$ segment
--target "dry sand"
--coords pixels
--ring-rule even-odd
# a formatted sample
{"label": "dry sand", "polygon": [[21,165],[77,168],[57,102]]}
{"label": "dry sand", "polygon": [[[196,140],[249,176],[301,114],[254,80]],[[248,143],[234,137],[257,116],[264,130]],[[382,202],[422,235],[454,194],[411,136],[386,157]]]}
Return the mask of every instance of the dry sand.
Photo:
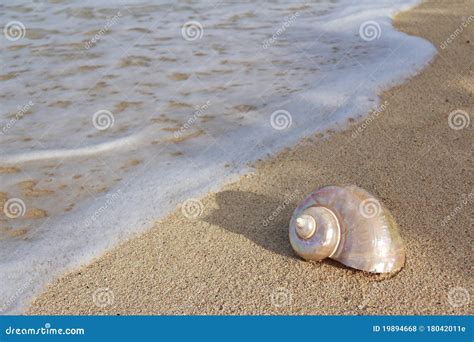
{"label": "dry sand", "polygon": [[[204,210],[197,220],[189,220],[178,210],[160,222],[148,232],[124,243],[90,264],[55,281],[34,300],[27,312],[34,314],[473,314],[472,304],[455,307],[448,302],[448,292],[458,287],[472,292],[472,203],[463,204],[464,195],[472,194],[472,127],[454,131],[448,124],[448,114],[457,109],[466,110],[472,118],[474,81],[473,73],[474,21],[443,50],[440,46],[474,11],[474,1],[432,1],[396,17],[396,25],[401,31],[429,39],[440,52],[430,66],[404,84],[382,93],[382,102],[387,107],[354,138],[352,134],[363,122],[350,123],[347,130],[305,140],[297,146],[259,163],[256,172],[201,200]],[[333,261],[310,263],[296,257],[288,242],[287,227],[292,211],[300,200],[313,189],[330,183],[339,184],[357,184],[378,196],[392,212],[399,223],[407,251],[406,267],[394,277],[371,275],[347,268]],[[267,225],[262,222],[276,211],[276,218]],[[452,213],[453,217],[446,225],[442,224],[444,218]],[[274,305],[275,293],[280,301]]]}

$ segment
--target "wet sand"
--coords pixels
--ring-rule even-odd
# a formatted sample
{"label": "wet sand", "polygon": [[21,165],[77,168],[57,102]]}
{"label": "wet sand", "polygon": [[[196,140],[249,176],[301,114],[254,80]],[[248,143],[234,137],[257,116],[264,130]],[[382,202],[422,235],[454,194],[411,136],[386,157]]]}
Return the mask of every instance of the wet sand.
{"label": "wet sand", "polygon": [[[474,4],[468,1],[451,3],[432,1],[397,16],[394,21],[398,30],[429,39],[439,51],[430,66],[404,84],[381,93],[383,109],[358,122],[349,122],[346,131],[317,135],[257,164],[255,172],[195,202],[199,217],[188,219],[179,208],[144,234],[125,242],[93,262],[54,281],[32,302],[28,314],[361,314],[473,314],[468,296],[472,289],[472,167],[472,123],[460,130],[449,127],[449,114],[456,110],[463,110],[472,118],[474,85],[473,81],[474,19],[458,34],[454,33],[474,12]],[[407,251],[406,266],[395,276],[372,275],[348,268],[329,260],[318,263],[303,262],[294,254],[288,241],[287,227],[293,208],[310,192],[324,184],[356,184],[377,195],[392,212],[400,227]],[[444,43],[454,34],[452,42]]]}

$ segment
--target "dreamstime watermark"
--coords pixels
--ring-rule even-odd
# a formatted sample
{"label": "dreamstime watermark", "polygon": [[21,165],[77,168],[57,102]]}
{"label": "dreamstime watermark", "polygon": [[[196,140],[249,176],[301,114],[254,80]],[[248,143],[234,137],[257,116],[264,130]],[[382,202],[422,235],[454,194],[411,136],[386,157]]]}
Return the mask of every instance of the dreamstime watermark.
{"label": "dreamstime watermark", "polygon": [[190,41],[194,41],[202,38],[204,33],[204,29],[200,22],[196,21],[188,21],[182,26],[181,31],[182,36],[185,40]]}
{"label": "dreamstime watermark", "polygon": [[376,199],[372,197],[371,197],[362,201],[359,205],[359,211],[362,216],[366,218],[373,218],[377,216],[381,211],[382,210],[380,202]]}
{"label": "dreamstime watermark", "polygon": [[278,287],[273,291],[272,292],[270,296],[271,302],[272,305],[278,308],[284,307],[287,306],[291,306],[292,302],[292,293],[286,288],[282,287]]}
{"label": "dreamstime watermark", "polygon": [[187,120],[179,129],[178,131],[174,132],[174,137],[176,138],[180,138],[184,133],[187,130],[196,122],[198,118],[202,116],[208,109],[211,103],[209,100],[203,105],[195,107],[195,111],[192,117]]}
{"label": "dreamstime watermark", "polygon": [[18,21],[9,21],[5,26],[3,31],[6,39],[13,42],[21,39],[25,37],[26,33],[26,29],[24,24],[22,22]]}
{"label": "dreamstime watermark", "polygon": [[110,111],[106,110],[100,110],[93,114],[92,122],[95,128],[102,131],[111,128],[114,124],[115,120],[114,116]]}
{"label": "dreamstime watermark", "polygon": [[122,16],[122,13],[118,10],[117,14],[107,21],[105,25],[88,41],[84,44],[85,49],[87,50],[94,46],[98,42],[102,39],[103,35],[107,33],[110,29],[113,26],[117,23]]}
{"label": "dreamstime watermark", "polygon": [[372,41],[376,39],[380,39],[382,31],[380,25],[375,21],[369,20],[371,21],[366,21],[361,24],[359,28],[359,34],[362,39],[366,41]]}
{"label": "dreamstime watermark", "polygon": [[367,128],[371,122],[375,120],[387,107],[388,106],[388,102],[386,101],[379,106],[375,107],[377,108],[364,120],[364,122],[357,127],[352,133],[352,138],[355,138]]}
{"label": "dreamstime watermark", "polygon": [[292,124],[292,117],[291,115],[288,111],[281,109],[275,111],[271,114],[270,121],[272,127],[277,130],[284,130],[289,128]]}
{"label": "dreamstime watermark", "polygon": [[451,220],[459,213],[463,210],[463,208],[469,204],[470,204],[474,197],[474,193],[472,192],[468,194],[463,194],[461,195],[462,199],[456,207],[446,216],[445,216],[441,222],[441,226],[446,226],[449,222]]}
{"label": "dreamstime watermark", "polygon": [[204,206],[200,200],[196,199],[187,199],[181,206],[181,211],[184,216],[189,219],[196,219],[202,215],[204,211]]}
{"label": "dreamstime watermark", "polygon": [[99,288],[94,291],[94,292],[92,296],[93,302],[97,307],[102,308],[113,305],[115,300],[114,292],[109,288]]}
{"label": "dreamstime watermark", "polygon": [[467,289],[466,289],[462,287],[454,287],[454,288],[449,289],[447,298],[450,305],[455,308],[461,307],[469,304],[470,302],[470,295]]}
{"label": "dreamstime watermark", "polygon": [[268,217],[264,219],[263,224],[265,227],[269,225],[276,217],[280,215],[281,212],[285,210],[288,206],[288,205],[292,204],[301,192],[299,189],[294,190],[289,196],[286,196],[283,202],[276,208],[273,211]]}
{"label": "dreamstime watermark", "polygon": [[14,117],[9,120],[2,128],[0,131],[0,135],[5,135],[9,130],[13,128],[20,119],[24,117],[24,116],[34,105],[33,101],[30,100],[26,105],[20,106],[17,107],[17,111],[14,116]]}
{"label": "dreamstime watermark", "polygon": [[111,194],[107,194],[106,196],[107,198],[104,204],[99,207],[90,218],[86,219],[85,225],[88,227],[93,223],[99,219],[114,203],[119,200],[119,199],[122,195],[121,190],[117,190],[117,191]]}
{"label": "dreamstime watermark", "polygon": [[21,286],[17,288],[14,294],[5,302],[3,304],[0,308],[0,313],[7,311],[21,296],[23,294],[33,285],[34,281],[33,279],[30,279]]}
{"label": "dreamstime watermark", "polygon": [[359,310],[365,310],[370,304],[371,300],[377,300],[377,293],[379,293],[381,284],[377,282],[372,282],[372,286],[368,287],[367,291],[362,291],[362,300],[358,307]]}
{"label": "dreamstime watermark", "polygon": [[284,32],[294,23],[299,15],[300,15],[299,12],[295,12],[295,13],[285,20],[284,22],[277,30],[272,36],[271,38],[265,40],[262,44],[263,49],[267,49],[269,46],[273,45]]}
{"label": "dreamstime watermark", "polygon": [[451,112],[448,117],[448,124],[451,129],[456,130],[461,130],[470,126],[470,116],[467,112],[463,110],[458,109]]}
{"label": "dreamstime watermark", "polygon": [[28,327],[24,328],[14,327],[10,326],[5,329],[5,334],[8,335],[85,335],[85,328],[53,328],[50,323],[45,323],[43,327],[35,328]]}
{"label": "dreamstime watermark", "polygon": [[472,15],[471,15],[459,25],[459,27],[452,33],[450,35],[447,39],[440,44],[440,48],[443,50],[450,44],[463,32],[465,28],[467,28],[472,21],[474,21],[474,16]]}
{"label": "dreamstime watermark", "polygon": [[4,214],[8,217],[8,218],[13,219],[24,216],[26,212],[26,206],[24,202],[24,201],[19,198],[9,198],[5,203],[3,209]]}

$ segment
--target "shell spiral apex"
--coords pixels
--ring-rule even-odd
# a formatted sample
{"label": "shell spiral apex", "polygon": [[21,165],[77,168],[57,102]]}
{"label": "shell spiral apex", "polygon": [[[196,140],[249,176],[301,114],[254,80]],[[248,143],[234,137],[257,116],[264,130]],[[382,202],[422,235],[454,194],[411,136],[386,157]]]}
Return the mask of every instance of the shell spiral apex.
{"label": "shell spiral apex", "polygon": [[366,191],[354,185],[346,186],[326,186],[312,193],[301,202],[294,212],[290,222],[289,231],[290,242],[296,253],[304,259],[318,261],[328,258],[334,259],[349,267],[373,273],[385,273],[396,272],[404,266],[405,260],[405,248],[399,233],[398,227],[390,212],[372,195]]}

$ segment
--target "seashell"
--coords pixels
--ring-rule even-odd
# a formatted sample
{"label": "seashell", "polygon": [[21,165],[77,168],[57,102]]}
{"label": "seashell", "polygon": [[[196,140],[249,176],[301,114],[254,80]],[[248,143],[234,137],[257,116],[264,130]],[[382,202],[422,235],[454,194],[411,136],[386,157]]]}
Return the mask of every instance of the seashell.
{"label": "seashell", "polygon": [[354,185],[346,186],[328,186],[318,189],[301,202],[294,212],[289,225],[289,236],[292,247],[298,255],[307,260],[319,261],[326,258],[330,258],[352,268],[374,273],[385,273],[399,271],[405,264],[405,248],[399,233],[398,227],[390,212],[372,195],[366,191]]}

